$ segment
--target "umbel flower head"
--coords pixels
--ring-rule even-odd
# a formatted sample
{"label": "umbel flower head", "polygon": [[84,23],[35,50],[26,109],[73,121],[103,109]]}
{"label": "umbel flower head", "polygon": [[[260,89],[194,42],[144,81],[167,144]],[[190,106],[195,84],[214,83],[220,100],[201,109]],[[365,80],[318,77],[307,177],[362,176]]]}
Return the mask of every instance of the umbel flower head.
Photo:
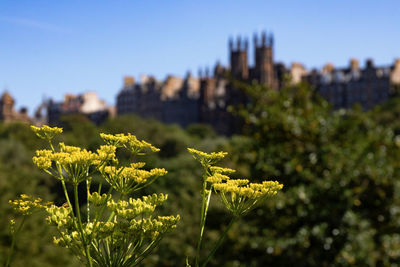
{"label": "umbel flower head", "polygon": [[[90,166],[94,165],[99,163],[100,159],[99,155],[88,150],[79,148],[80,147],[67,146],[60,142],[60,152],[55,152],[51,150],[36,150],[36,156],[33,157],[33,161],[35,165],[39,168],[51,173],[56,173],[57,171],[52,168],[53,164],[62,168],[66,175],[64,175],[61,177],[58,176],[59,179],[63,179],[66,181],[74,183],[80,183],[86,179],[89,171]],[[106,156],[111,158],[113,156]]]}
{"label": "umbel flower head", "polygon": [[43,139],[50,140],[56,136],[57,135],[62,133],[63,132],[62,128],[54,127],[50,127],[46,125],[41,126],[43,127],[38,127],[31,125],[31,129],[34,131],[37,136]]}
{"label": "umbel flower head", "polygon": [[230,212],[235,216],[240,216],[244,215],[265,201],[269,197],[277,194],[277,192],[283,188],[283,185],[276,181],[265,181],[261,183],[250,183],[250,181],[246,179],[230,179],[229,175],[235,172],[235,170],[212,165],[228,155],[226,152],[214,152],[209,154],[192,148],[188,148],[188,151],[202,164],[206,171],[205,182],[209,185],[205,189],[206,191],[211,193],[212,190],[217,193],[223,203]]}
{"label": "umbel flower head", "polygon": [[156,207],[160,205],[167,200],[167,195],[161,193],[160,195],[154,194],[150,196],[145,196],[140,199],[134,199],[130,197],[128,201],[121,200],[117,202],[111,200],[107,202],[107,206],[114,212],[118,218],[125,219],[129,221],[139,216],[143,217],[145,215],[151,215],[154,211]]}
{"label": "umbel flower head", "polygon": [[21,199],[15,200],[9,200],[9,204],[14,207],[15,210],[19,213],[23,215],[27,215],[31,214],[35,211],[38,211],[43,210],[50,206],[53,203],[49,202],[45,202],[40,198],[34,198],[31,196],[25,194],[21,194]]}
{"label": "umbel flower head", "polygon": [[118,168],[113,166],[106,166],[104,169],[103,175],[108,183],[117,191],[125,195],[132,192],[142,188],[147,185],[151,183],[160,176],[166,175],[167,171],[162,168],[156,168],[149,171],[141,169],[140,168],[144,166],[144,163],[134,163],[127,167],[122,167]]}
{"label": "umbel flower head", "polygon": [[157,152],[160,150],[149,143],[145,141],[136,139],[136,136],[132,135],[129,132],[127,135],[123,134],[114,134],[116,135],[101,133],[100,135],[103,140],[104,140],[106,144],[115,146],[116,147],[123,147],[129,150],[131,153],[136,154],[141,154],[141,152],[147,149],[153,152]]}
{"label": "umbel flower head", "polygon": [[49,224],[53,224],[57,226],[57,227],[61,229],[64,228],[71,228],[73,224],[73,219],[71,215],[72,210],[69,208],[63,206],[59,207],[55,205],[52,205],[48,207],[47,206],[46,210],[49,216],[46,219]]}
{"label": "umbel flower head", "polygon": [[229,211],[231,211],[234,216],[241,216],[246,214],[253,209],[264,202],[268,197],[276,195],[278,191],[282,189],[283,185],[276,181],[265,181],[261,183],[250,183],[249,180],[243,179],[231,179],[223,180],[213,183],[213,188]]}
{"label": "umbel flower head", "polygon": [[217,152],[207,153],[191,148],[187,148],[188,151],[192,154],[194,158],[200,162],[203,166],[204,167],[208,167],[216,163],[225,157],[228,153],[226,152]]}

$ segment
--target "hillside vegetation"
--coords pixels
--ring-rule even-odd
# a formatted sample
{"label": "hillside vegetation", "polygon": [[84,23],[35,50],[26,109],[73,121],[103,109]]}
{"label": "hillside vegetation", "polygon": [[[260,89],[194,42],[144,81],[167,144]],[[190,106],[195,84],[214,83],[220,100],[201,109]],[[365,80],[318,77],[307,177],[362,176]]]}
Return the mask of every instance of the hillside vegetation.
{"label": "hillside vegetation", "polygon": [[[283,192],[234,226],[211,264],[222,266],[378,266],[400,265],[400,135],[400,127],[397,119],[400,112],[400,99],[392,99],[385,105],[368,112],[363,112],[359,109],[333,111],[328,103],[318,97],[306,85],[295,88],[285,88],[280,94],[257,85],[246,86],[247,93],[251,99],[250,103],[234,110],[243,120],[243,134],[227,138],[216,135],[208,125],[193,125],[184,130],[174,125],[166,125],[150,120],[144,120],[134,116],[123,116],[106,122],[98,127],[89,122],[85,117],[74,115],[64,117],[61,125],[64,129],[63,142],[95,150],[102,142],[98,133],[132,133],[160,148],[160,152],[144,158],[149,168],[161,167],[167,169],[168,173],[141,193],[165,192],[169,194],[169,200],[159,213],[179,213],[181,217],[177,230],[168,235],[146,261],[143,266],[184,266],[186,256],[193,257],[198,226],[200,199],[199,194],[201,169],[185,148],[192,147],[205,151],[229,151],[229,156],[221,165],[239,170],[235,178],[252,177],[255,181],[267,177],[285,184]],[[11,240],[8,229],[8,220],[15,215],[7,202],[22,193],[40,196],[57,203],[60,199],[60,189],[52,179],[35,168],[31,159],[36,149],[41,149],[47,145],[36,138],[27,125],[19,124],[0,124],[0,262],[5,261]],[[80,266],[67,250],[52,245],[52,228],[43,224],[40,215],[30,217],[18,240],[14,266]],[[228,220],[222,205],[216,204],[210,207],[206,240],[215,241]],[[122,160],[129,162],[128,154],[121,154]]]}

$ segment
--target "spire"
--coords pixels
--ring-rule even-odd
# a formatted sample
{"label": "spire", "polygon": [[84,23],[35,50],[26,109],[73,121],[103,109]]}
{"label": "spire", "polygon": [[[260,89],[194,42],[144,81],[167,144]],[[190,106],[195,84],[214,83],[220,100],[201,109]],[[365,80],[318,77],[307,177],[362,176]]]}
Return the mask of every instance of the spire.
{"label": "spire", "polygon": [[229,39],[229,48],[231,52],[233,49],[233,40],[231,36]]}
{"label": "spire", "polygon": [[272,47],[273,47],[274,43],[274,37],[272,32],[269,37],[269,46]]}
{"label": "spire", "polygon": [[244,50],[247,51],[248,49],[248,40],[246,37],[244,40]]}
{"label": "spire", "polygon": [[253,40],[255,48],[256,47],[258,46],[258,37],[257,33],[254,33],[253,36]]}
{"label": "spire", "polygon": [[237,45],[236,49],[239,50],[241,49],[241,38],[239,35],[237,38]]}
{"label": "spire", "polygon": [[267,35],[266,31],[263,31],[262,34],[262,44],[260,45],[265,46],[266,46],[266,39]]}

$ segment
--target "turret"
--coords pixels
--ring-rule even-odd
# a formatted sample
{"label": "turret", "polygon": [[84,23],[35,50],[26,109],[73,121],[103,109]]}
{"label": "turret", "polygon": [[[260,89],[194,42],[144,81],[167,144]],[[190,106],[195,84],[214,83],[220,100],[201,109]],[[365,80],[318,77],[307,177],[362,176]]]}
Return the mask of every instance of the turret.
{"label": "turret", "polygon": [[233,42],[231,38],[229,43],[230,49],[230,64],[232,76],[236,79],[239,79],[244,80],[248,79],[248,72],[249,74],[248,63],[247,54],[248,44],[247,40],[242,40],[239,36],[236,41],[236,47],[233,47]]}
{"label": "turret", "polygon": [[14,109],[14,100],[11,96],[6,90],[1,97],[0,100],[0,120],[2,120],[6,121],[7,119],[7,118],[11,117],[14,112],[13,107]]}
{"label": "turret", "polygon": [[276,88],[276,83],[274,67],[273,52],[273,37],[270,33],[269,37],[265,31],[261,35],[261,44],[258,44],[257,40],[259,40],[255,34],[254,40],[255,40],[254,44],[255,48],[255,60],[254,79],[263,84],[271,88]]}

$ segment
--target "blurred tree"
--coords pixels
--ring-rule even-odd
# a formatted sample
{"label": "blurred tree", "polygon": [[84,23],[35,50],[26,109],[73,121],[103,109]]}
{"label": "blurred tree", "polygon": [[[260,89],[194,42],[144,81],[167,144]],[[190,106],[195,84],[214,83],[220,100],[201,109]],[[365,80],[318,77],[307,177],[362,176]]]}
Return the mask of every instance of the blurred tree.
{"label": "blurred tree", "polygon": [[[16,218],[18,224],[22,219],[14,213],[7,201],[17,198],[20,194],[24,193],[35,196],[45,196],[48,201],[52,200],[53,196],[50,191],[52,183],[45,179],[38,169],[33,166],[31,158],[33,154],[34,144],[40,144],[32,134],[28,126],[23,124],[0,124],[0,230],[0,264],[5,264],[9,251],[11,243],[11,237],[9,229],[9,219]],[[36,214],[28,218],[24,227],[23,233],[18,236],[12,266],[34,266],[38,267],[51,266],[76,266],[76,261],[69,255],[67,251],[52,245],[52,238],[53,230],[49,231],[49,227],[43,224],[43,219],[40,214]]]}
{"label": "blurred tree", "polygon": [[349,265],[368,266],[400,264],[397,241],[400,233],[399,184],[399,149],[394,141],[395,137],[392,128],[376,124],[369,114],[356,109],[333,111],[328,103],[319,98],[307,85],[303,84],[298,86],[285,88],[278,93],[259,85],[243,86],[250,98],[249,103],[241,107],[239,113],[245,120],[244,131],[248,138],[234,143],[235,147],[231,147],[239,165],[246,165],[254,177],[273,177],[285,185],[284,192],[275,200],[270,202],[267,208],[259,209],[258,216],[252,216],[249,223],[242,225],[241,232],[247,232],[239,236],[232,236],[232,239],[238,238],[240,245],[230,248],[230,252],[240,256],[240,266],[329,266],[334,265],[345,266]]}

